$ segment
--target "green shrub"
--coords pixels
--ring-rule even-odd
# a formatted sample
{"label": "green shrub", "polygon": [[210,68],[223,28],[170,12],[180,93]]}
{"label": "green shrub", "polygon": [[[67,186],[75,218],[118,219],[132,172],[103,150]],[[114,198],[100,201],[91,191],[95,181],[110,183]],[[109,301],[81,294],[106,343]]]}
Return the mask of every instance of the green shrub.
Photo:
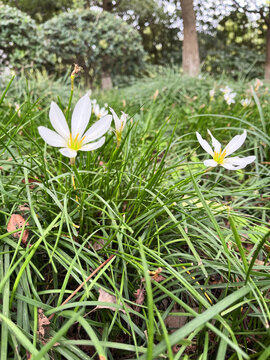
{"label": "green shrub", "polygon": [[61,14],[43,24],[46,48],[50,54],[55,54],[59,65],[64,65],[62,68],[58,65],[58,69],[65,70],[74,63],[76,63],[83,67],[86,83],[89,85],[100,79],[102,73],[133,75],[141,71],[143,67],[145,54],[141,43],[141,39],[136,30],[118,18],[107,12],[97,13],[90,10],[82,10],[82,9]]}
{"label": "green shrub", "polygon": [[215,49],[209,50],[204,62],[203,70],[205,70],[209,73],[213,75],[219,75],[223,74],[227,76],[236,80],[241,78],[252,79],[257,77],[262,79],[264,71],[265,56],[244,46],[239,46],[231,44],[226,47],[226,49]]}
{"label": "green shrub", "polygon": [[7,67],[11,67],[15,70],[35,65],[36,66],[41,66],[46,58],[48,63],[48,58],[43,45],[42,36],[34,20],[29,16],[16,8],[0,4],[0,64],[1,68]]}

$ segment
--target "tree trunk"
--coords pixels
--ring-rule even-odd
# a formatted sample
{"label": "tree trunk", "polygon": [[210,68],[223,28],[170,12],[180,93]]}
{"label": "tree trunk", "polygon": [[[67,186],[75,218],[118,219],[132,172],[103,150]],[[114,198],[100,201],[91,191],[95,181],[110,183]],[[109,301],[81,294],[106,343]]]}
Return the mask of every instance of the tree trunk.
{"label": "tree trunk", "polygon": [[101,81],[101,86],[102,90],[108,90],[112,89],[112,82],[110,74],[107,72],[102,72]]}
{"label": "tree trunk", "polygon": [[180,0],[182,10],[182,14],[184,29],[184,35],[182,55],[182,65],[184,73],[192,76],[196,76],[200,73],[200,69],[199,48],[198,43],[196,28],[196,19],[194,10],[193,5],[193,0]]}
{"label": "tree trunk", "polygon": [[103,10],[106,11],[111,12],[113,8],[113,4],[111,0],[103,0],[102,5]]}
{"label": "tree trunk", "polygon": [[270,8],[269,11],[266,23],[267,27],[266,38],[266,55],[265,72],[265,81],[269,83],[270,83]]}
{"label": "tree trunk", "polygon": [[85,0],[84,5],[84,9],[90,9],[91,3],[91,1],[89,0]]}

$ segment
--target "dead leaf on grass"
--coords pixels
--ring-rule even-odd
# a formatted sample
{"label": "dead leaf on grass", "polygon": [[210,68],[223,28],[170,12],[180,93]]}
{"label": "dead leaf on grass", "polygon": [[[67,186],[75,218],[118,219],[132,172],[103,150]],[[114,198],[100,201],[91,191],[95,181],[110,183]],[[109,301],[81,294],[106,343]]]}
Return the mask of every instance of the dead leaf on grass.
{"label": "dead leaf on grass", "polygon": [[[10,232],[23,227],[25,223],[26,223],[26,226],[30,226],[29,225],[21,215],[17,214],[12,214],[8,224],[7,227],[7,231]],[[22,243],[26,245],[27,241],[29,234],[29,232],[26,228],[22,236]],[[19,239],[21,235],[21,231],[20,231],[13,233],[12,236]]]}
{"label": "dead leaf on grass", "polygon": [[[184,326],[187,320],[187,318],[186,316],[170,315],[166,317],[165,321],[164,321],[167,328],[168,328],[169,332],[173,332],[178,329]],[[178,312],[177,310],[173,310],[172,313],[174,312]]]}
{"label": "dead leaf on grass", "polygon": [[29,205],[26,203],[22,205],[19,205],[19,209],[22,213],[23,215],[24,211],[30,211]]}
{"label": "dead leaf on grass", "polygon": [[[141,287],[135,291],[134,295],[136,299],[135,302],[136,304],[141,305],[143,304],[145,297],[145,288],[143,287]],[[134,309],[135,311],[140,312],[141,308],[139,306],[135,306]]]}
{"label": "dead leaf on grass", "polygon": [[40,307],[38,310],[38,335],[40,339],[44,339],[46,333],[47,334],[48,332],[50,323],[49,319],[45,316],[43,311]]}
{"label": "dead leaf on grass", "polygon": [[[44,311],[40,308],[38,310],[38,329],[37,331],[39,340],[40,340],[43,345],[46,345],[52,338],[47,335],[49,335],[50,327],[50,322],[48,318],[44,315]],[[56,342],[53,346],[55,347],[60,345],[60,343]]]}
{"label": "dead leaf on grass", "polygon": [[96,240],[95,241],[93,245],[93,248],[97,251],[103,249],[105,243],[104,239],[101,238]]}
{"label": "dead leaf on grass", "polygon": [[[117,300],[115,296],[108,293],[104,290],[103,289],[99,289],[99,294],[98,301],[103,302],[105,302],[113,304],[117,304]],[[107,305],[97,305],[95,309],[93,310],[100,309],[109,309],[113,311],[116,311],[117,309],[115,307]],[[124,313],[126,313],[124,309],[118,309]],[[130,309],[132,308],[128,305],[125,306]],[[122,305],[124,304],[120,303],[121,306],[124,306]]]}
{"label": "dead leaf on grass", "polygon": [[[150,276],[151,276],[151,280],[153,280],[157,282],[161,282],[161,281],[165,280],[165,277],[159,274],[164,270],[160,267],[157,270],[153,271],[148,271]],[[145,280],[145,278],[141,278],[143,279],[140,281],[144,282]]]}
{"label": "dead leaf on grass", "polygon": [[33,178],[29,177],[28,179],[28,183],[26,183],[25,179],[22,179],[22,183],[25,184],[32,184],[28,186],[30,187],[28,188],[33,189],[35,187],[37,182],[39,183],[41,182],[36,176]]}

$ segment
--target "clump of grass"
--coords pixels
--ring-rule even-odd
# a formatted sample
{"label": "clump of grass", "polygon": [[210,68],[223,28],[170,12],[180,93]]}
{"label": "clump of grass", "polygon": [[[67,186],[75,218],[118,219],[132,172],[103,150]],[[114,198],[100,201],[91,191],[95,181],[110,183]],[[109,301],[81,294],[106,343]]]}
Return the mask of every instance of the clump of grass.
{"label": "clump of grass", "polygon": [[[46,146],[38,134],[37,126],[48,124],[48,106],[26,95],[26,100],[20,114],[8,105],[9,91],[2,97],[0,146],[1,160],[1,195],[0,276],[1,359],[14,358],[26,358],[28,350],[33,359],[95,359],[123,359],[129,358],[152,359],[204,359],[208,358],[229,359],[268,358],[269,354],[269,235],[269,165],[267,161],[269,134],[263,130],[262,119],[250,120],[259,112],[267,118],[266,109],[253,107],[248,116],[238,107],[224,110],[226,105],[209,103],[208,94],[209,79],[187,85],[186,78],[179,83],[172,77],[167,82],[167,90],[160,91],[156,99],[152,98],[158,84],[139,84],[125,91],[126,111],[134,119],[127,124],[120,147],[116,148],[115,136],[111,132],[102,148],[92,153],[79,153],[76,172],[70,165],[68,159],[60,156],[57,149]],[[194,130],[203,132],[209,125],[227,139],[245,127],[248,131],[248,140],[242,154],[256,153],[258,161],[244,170],[229,173],[224,169],[206,170],[201,162],[203,155],[195,139]],[[21,213],[30,225],[27,247],[5,230],[10,217],[13,213]],[[66,305],[60,305],[91,273],[111,256],[115,255]],[[192,112],[187,113],[179,99],[187,93],[195,93],[201,87]],[[99,288],[115,296],[114,310],[103,308],[92,310],[97,306],[112,306],[99,301]],[[44,338],[40,332],[40,308],[48,319],[54,313]],[[124,107],[118,99],[123,97],[121,90],[113,95],[110,105],[121,111]],[[133,293],[139,289],[145,289],[145,299],[139,306]],[[69,100],[65,98],[60,100],[64,110]],[[161,270],[159,281],[152,274]],[[202,114],[199,99],[205,103]],[[141,98],[133,98],[134,91]]]}

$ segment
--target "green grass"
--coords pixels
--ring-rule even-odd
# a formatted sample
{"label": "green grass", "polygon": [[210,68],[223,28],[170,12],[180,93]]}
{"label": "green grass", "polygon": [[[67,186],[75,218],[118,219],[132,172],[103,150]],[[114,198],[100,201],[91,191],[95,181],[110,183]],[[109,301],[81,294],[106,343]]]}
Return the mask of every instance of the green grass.
{"label": "green grass", "polygon": [[[113,132],[107,134],[105,146],[93,152],[78,154],[75,170],[58,150],[44,144],[37,131],[39,124],[49,126],[48,112],[51,100],[58,101],[66,111],[69,97],[69,80],[54,82],[39,73],[36,81],[15,79],[1,99],[0,145],[1,167],[0,293],[1,359],[27,359],[27,350],[34,359],[220,359],[268,359],[270,351],[269,323],[270,275],[269,255],[270,245],[269,223],[270,197],[269,162],[270,129],[269,122],[269,95],[265,86],[253,94],[253,104],[245,109],[238,103],[250,86],[245,83],[229,83],[224,79],[188,79],[179,74],[169,73],[151,80],[139,82],[129,87],[97,95],[101,104],[106,102],[118,112],[123,109],[133,120],[128,122],[119,150]],[[257,162],[240,171],[228,171],[221,167],[207,171],[202,162],[207,157],[196,140],[195,131],[199,131],[205,139],[207,127],[224,144],[247,128],[247,141],[237,153],[241,156],[257,155]],[[6,230],[11,214],[21,214],[29,223],[28,247]],[[237,103],[228,107],[217,88],[227,83],[239,93]],[[115,255],[66,305],[60,305],[87,277],[111,255]],[[98,300],[100,288],[116,297],[115,311],[106,308],[93,310],[98,305],[107,305]],[[40,335],[38,321],[39,308],[47,317],[54,314],[44,340]],[[135,290],[145,287],[145,300],[140,306],[135,303]],[[162,268],[163,281],[159,282],[152,280],[149,272]],[[210,103],[208,91],[215,85],[217,89],[215,100]],[[76,88],[71,109],[85,90]],[[182,324],[173,328],[170,315]],[[96,245],[102,238],[105,246],[97,251]],[[15,108],[15,101],[20,104],[20,115]],[[152,98],[157,88],[160,92],[156,99]],[[72,184],[72,175],[75,179],[76,190]]]}

